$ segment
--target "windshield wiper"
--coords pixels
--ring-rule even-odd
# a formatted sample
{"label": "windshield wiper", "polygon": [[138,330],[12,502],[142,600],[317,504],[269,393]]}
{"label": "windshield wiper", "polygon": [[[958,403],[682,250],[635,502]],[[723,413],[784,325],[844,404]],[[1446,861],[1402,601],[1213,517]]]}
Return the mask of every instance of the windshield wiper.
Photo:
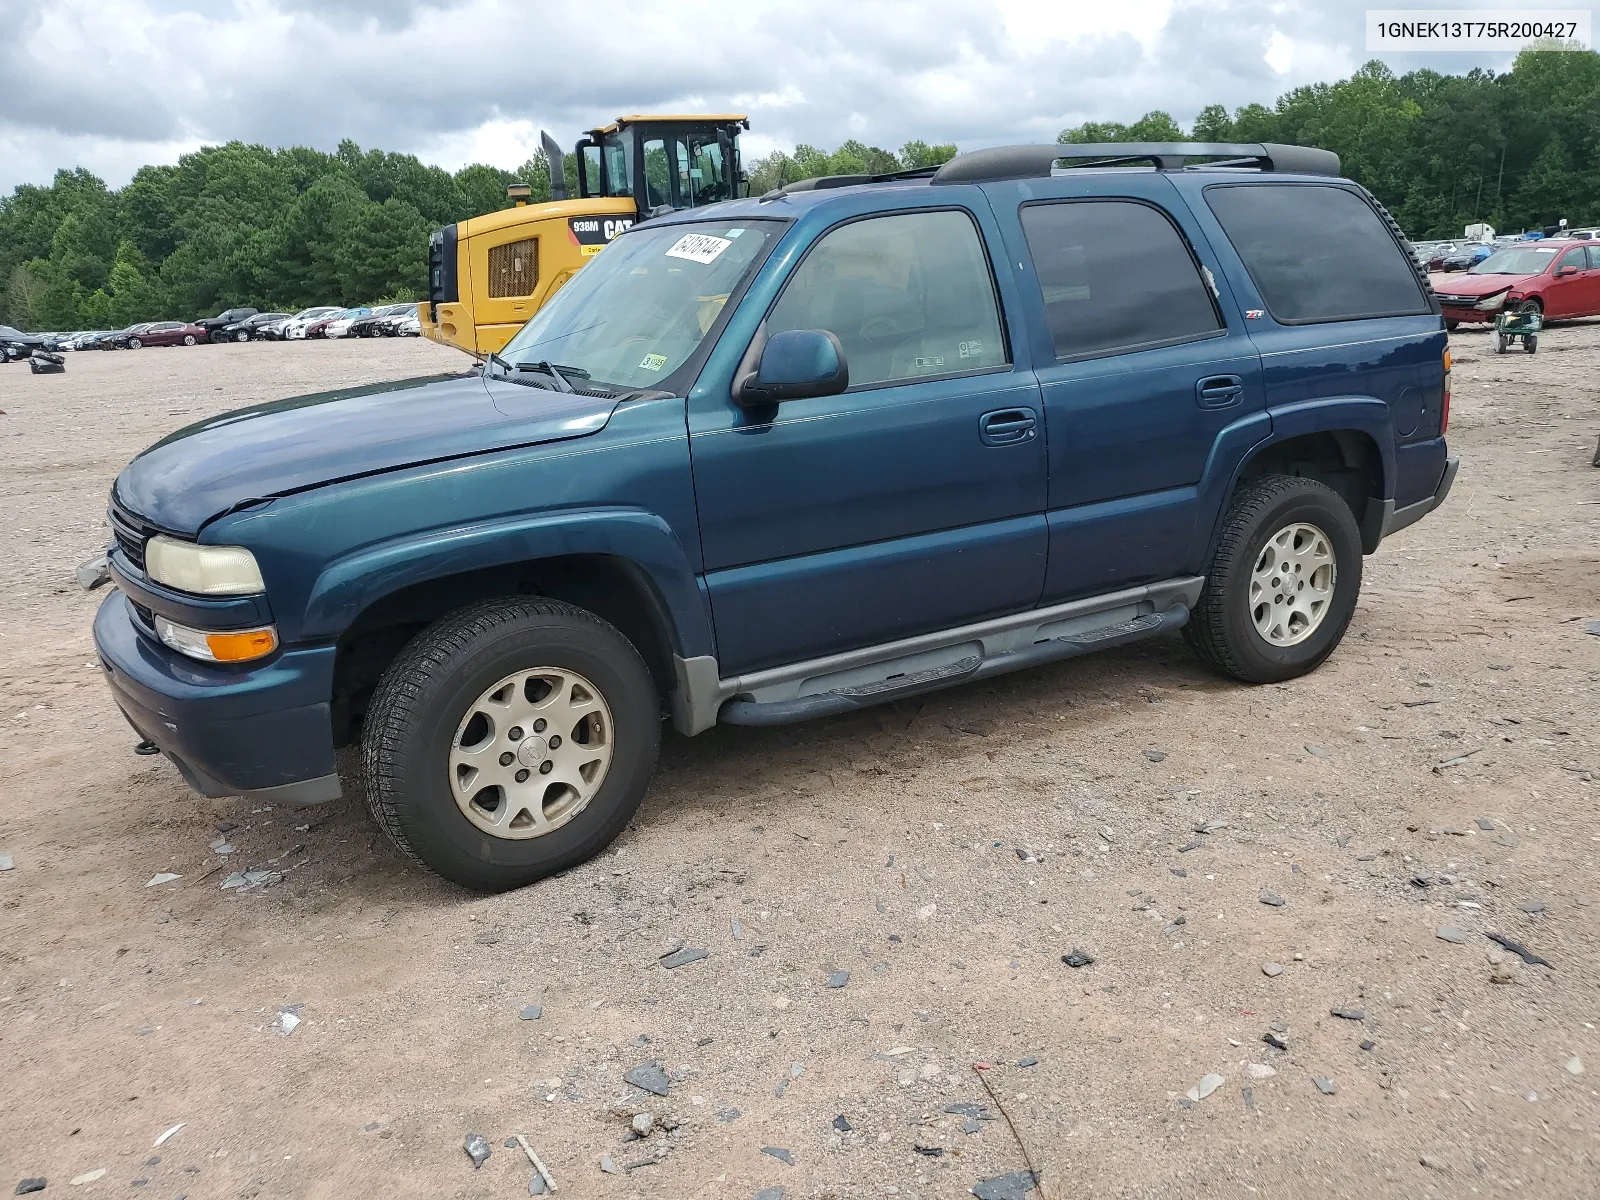
{"label": "windshield wiper", "polygon": [[542,371],[550,375],[557,385],[558,390],[567,393],[572,393],[576,390],[563,372],[571,371],[574,376],[586,380],[590,377],[588,372],[576,367],[554,364],[548,361],[518,362],[517,371]]}

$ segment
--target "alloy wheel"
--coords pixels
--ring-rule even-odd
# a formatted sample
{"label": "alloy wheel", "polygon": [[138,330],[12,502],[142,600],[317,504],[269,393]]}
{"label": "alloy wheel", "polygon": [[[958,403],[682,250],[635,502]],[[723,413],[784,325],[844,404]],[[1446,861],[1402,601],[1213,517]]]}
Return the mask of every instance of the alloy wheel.
{"label": "alloy wheel", "polygon": [[610,765],[614,741],[611,711],[599,689],[581,674],[563,668],[537,667],[507,676],[482,693],[467,709],[452,740],[448,763],[451,792],[462,813],[482,832],[498,838],[517,840],[539,837],[560,828],[582,812],[603,785]]}
{"label": "alloy wheel", "polygon": [[1284,527],[1268,538],[1259,553],[1251,575],[1248,600],[1253,621],[1259,635],[1272,646],[1287,647],[1301,643],[1319,628],[1332,606],[1338,567],[1330,540],[1320,527],[1301,521]]}

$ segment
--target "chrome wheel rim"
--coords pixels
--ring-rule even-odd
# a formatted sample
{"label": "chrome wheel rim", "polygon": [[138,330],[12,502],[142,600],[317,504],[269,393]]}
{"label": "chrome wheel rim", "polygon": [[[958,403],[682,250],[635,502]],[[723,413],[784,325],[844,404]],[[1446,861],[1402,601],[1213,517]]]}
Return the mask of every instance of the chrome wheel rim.
{"label": "chrome wheel rim", "polygon": [[614,736],[612,716],[600,690],[580,674],[563,668],[537,667],[510,674],[481,694],[466,710],[452,739],[448,765],[451,792],[462,814],[485,834],[510,841],[542,837],[567,824],[586,808],[605,781],[612,758]]}
{"label": "chrome wheel rim", "polygon": [[1257,632],[1272,646],[1285,647],[1296,645],[1315,633],[1331,610],[1337,574],[1335,555],[1327,535],[1317,526],[1302,522],[1285,526],[1270,537],[1259,552],[1251,577],[1249,592],[1250,613]]}

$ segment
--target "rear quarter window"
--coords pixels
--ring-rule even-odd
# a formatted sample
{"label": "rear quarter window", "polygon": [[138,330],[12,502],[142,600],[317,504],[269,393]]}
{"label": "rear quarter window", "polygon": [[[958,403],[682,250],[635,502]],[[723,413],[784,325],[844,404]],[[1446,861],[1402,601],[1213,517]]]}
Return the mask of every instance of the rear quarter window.
{"label": "rear quarter window", "polygon": [[1204,196],[1251,276],[1273,318],[1283,324],[1298,324],[1429,313],[1432,309],[1404,252],[1371,206],[1357,193],[1335,185],[1285,184],[1215,185],[1207,188]]}

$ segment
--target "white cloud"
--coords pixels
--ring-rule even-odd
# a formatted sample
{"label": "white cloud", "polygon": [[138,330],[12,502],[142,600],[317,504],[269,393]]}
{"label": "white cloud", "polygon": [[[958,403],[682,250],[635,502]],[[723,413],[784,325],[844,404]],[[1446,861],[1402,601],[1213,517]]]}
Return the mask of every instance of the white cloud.
{"label": "white cloud", "polygon": [[[543,128],[568,146],[581,131],[630,111],[749,111],[748,155],[805,142],[829,148],[852,136],[892,149],[913,138],[975,146],[1052,137],[1061,127],[1088,119],[1128,120],[1162,107],[1186,123],[1206,103],[1270,103],[1284,88],[1348,73],[1363,61],[1362,6],[1347,0],[1126,0],[1111,5],[1032,0],[675,0],[617,0],[599,7],[483,0],[0,0],[0,195],[21,181],[46,182],[56,167],[86,165],[119,186],[144,161],[166,161],[199,144],[230,140],[333,148],[343,137],[454,167],[477,160],[512,168],[530,155]],[[1396,68],[1442,62],[1424,56]]]}

